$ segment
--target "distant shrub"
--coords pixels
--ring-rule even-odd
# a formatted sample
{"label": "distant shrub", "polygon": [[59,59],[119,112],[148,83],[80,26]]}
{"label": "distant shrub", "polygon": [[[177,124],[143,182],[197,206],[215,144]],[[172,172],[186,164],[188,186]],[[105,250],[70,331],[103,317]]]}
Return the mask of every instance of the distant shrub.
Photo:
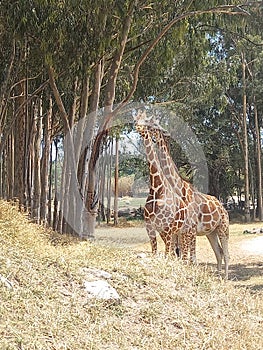
{"label": "distant shrub", "polygon": [[[134,175],[129,175],[131,176],[124,176],[119,178],[118,185],[118,195],[119,197],[128,196],[133,196],[132,185],[133,187],[134,179]],[[112,182],[112,191],[114,194],[114,179]]]}

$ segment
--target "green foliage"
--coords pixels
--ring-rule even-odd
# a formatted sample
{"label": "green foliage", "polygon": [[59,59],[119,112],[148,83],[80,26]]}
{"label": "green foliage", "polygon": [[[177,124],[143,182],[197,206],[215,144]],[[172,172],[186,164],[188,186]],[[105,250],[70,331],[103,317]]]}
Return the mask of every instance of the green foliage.
{"label": "green foliage", "polygon": [[140,157],[136,156],[122,156],[122,157],[119,164],[119,174],[120,176],[124,176],[135,175],[135,180],[142,177],[147,178],[148,178],[148,166],[146,160]]}

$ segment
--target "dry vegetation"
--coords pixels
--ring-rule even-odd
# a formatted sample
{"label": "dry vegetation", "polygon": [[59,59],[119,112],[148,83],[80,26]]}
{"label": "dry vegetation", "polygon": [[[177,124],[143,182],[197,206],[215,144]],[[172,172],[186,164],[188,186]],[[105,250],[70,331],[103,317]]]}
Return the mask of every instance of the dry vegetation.
{"label": "dry vegetation", "polygon": [[[211,271],[214,258],[204,239],[200,239],[199,252],[201,262],[208,260],[209,264],[201,264],[197,266],[185,266],[179,261],[165,258],[161,255],[154,259],[148,254],[143,258],[138,257],[138,251],[149,250],[149,245],[143,228],[112,229],[98,229],[99,240],[91,244],[65,236],[60,236],[31,224],[13,207],[4,202],[0,202],[0,293],[1,297],[0,312],[0,349],[53,349],[58,350],[95,349],[149,349],[153,350],[168,349],[241,349],[258,350],[263,348],[262,331],[263,327],[262,272],[262,265],[259,260],[251,261],[243,257],[240,251],[235,255],[231,273],[232,280],[225,282],[215,277]],[[95,267],[112,273],[111,285],[116,288],[121,297],[120,303],[88,300],[83,287],[85,276],[85,267]],[[237,226],[233,234],[232,257],[239,239],[249,239],[239,235]],[[241,271],[249,262],[255,267],[245,276],[239,272],[239,263]]]}

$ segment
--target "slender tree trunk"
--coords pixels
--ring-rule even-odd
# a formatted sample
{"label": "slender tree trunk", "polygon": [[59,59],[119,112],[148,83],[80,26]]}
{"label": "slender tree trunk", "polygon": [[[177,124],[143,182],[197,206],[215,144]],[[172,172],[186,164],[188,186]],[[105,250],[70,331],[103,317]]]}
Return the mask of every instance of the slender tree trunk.
{"label": "slender tree trunk", "polygon": [[114,225],[117,226],[118,224],[118,197],[119,191],[118,187],[119,177],[119,141],[118,137],[116,137],[115,146],[115,153],[116,151],[115,160],[115,167],[114,186]]}
{"label": "slender tree trunk", "polygon": [[49,108],[47,113],[45,117],[43,117],[43,141],[44,143],[42,151],[41,166],[41,188],[40,211],[40,220],[42,224],[47,225],[47,210],[49,187],[49,180],[48,182],[49,174],[49,162],[50,158],[51,136],[51,123],[52,111],[53,105],[51,96],[49,96]]}
{"label": "slender tree trunk", "polygon": [[58,206],[58,146],[57,142],[58,143],[57,139],[54,140],[55,151],[54,170],[54,206],[53,219],[52,226],[54,230],[58,230],[59,213]]}
{"label": "slender tree trunk", "polygon": [[103,220],[104,222],[106,217],[105,214],[105,191],[106,171],[106,148],[105,146],[102,153],[102,157],[99,160],[99,197],[98,214],[98,218],[97,220],[99,226]]}
{"label": "slender tree trunk", "polygon": [[28,116],[27,114],[26,127],[26,137],[25,158],[25,173],[26,201],[26,205],[29,211],[31,211],[32,203],[32,174],[33,170],[32,165],[32,155],[34,151],[34,146],[32,145],[33,139],[33,133],[34,131],[32,125],[34,122],[34,102],[32,101],[30,106]]}
{"label": "slender tree trunk", "polygon": [[[250,159],[249,162],[250,182],[250,213],[252,208],[252,220],[254,220],[255,222],[256,216],[255,199],[255,178],[253,172],[253,165],[252,165]],[[250,214],[250,221],[251,219],[251,212]]]}
{"label": "slender tree trunk", "polygon": [[[24,180],[25,192],[24,194],[25,198],[25,202],[24,204],[27,211],[29,210],[31,202],[30,194],[30,189],[28,186],[28,181],[29,173],[31,170],[29,166],[28,165],[30,162],[29,151],[28,153],[30,140],[31,131],[30,127],[31,117],[30,111],[32,108],[32,103],[29,107],[28,98],[28,66],[26,62],[26,66],[25,68],[26,72],[25,87],[25,98],[24,102],[25,104],[24,108],[25,112],[25,127],[24,142],[25,146],[24,157]],[[27,54],[27,47],[25,50],[25,58]]]}
{"label": "slender tree trunk", "polygon": [[52,172],[53,166],[53,158],[52,160],[53,154],[53,152],[52,141],[50,145],[49,163],[49,167],[48,184],[48,209],[47,220],[49,227],[52,227],[52,204],[53,186]]}
{"label": "slender tree trunk", "polygon": [[43,101],[39,100],[37,111],[35,115],[35,119],[36,119],[34,124],[35,128],[34,151],[34,165],[33,188],[33,204],[32,213],[34,221],[39,224],[40,222],[40,206],[41,190],[41,186],[40,163],[40,155],[42,127],[42,111],[41,113],[42,108],[41,104],[42,102]]}
{"label": "slender tree trunk", "polygon": [[255,95],[254,97],[254,110],[255,122],[256,142],[256,148],[257,168],[257,177],[258,181],[257,188],[257,211],[258,217],[260,221],[263,221],[263,210],[262,189],[262,172],[261,151],[261,137],[259,124],[258,119],[257,105]]}
{"label": "slender tree trunk", "polygon": [[111,219],[111,196],[112,188],[111,183],[112,185],[112,161],[113,143],[113,138],[110,143],[108,152],[107,161],[107,224],[109,224]]}
{"label": "slender tree trunk", "polygon": [[105,153],[104,155],[101,167],[100,180],[100,203],[99,218],[101,221],[105,221],[106,217],[105,212],[105,191],[106,173],[106,158]]}
{"label": "slender tree trunk", "polygon": [[59,195],[58,216],[57,228],[58,232],[63,233],[63,229],[64,213],[64,194],[65,182],[66,170],[67,164],[66,166],[67,160],[67,155],[65,152],[64,156],[62,168],[61,179]]}
{"label": "slender tree trunk", "polygon": [[244,167],[245,189],[244,188],[245,195],[245,220],[246,222],[250,222],[250,204],[249,177],[249,158],[248,143],[247,122],[247,107],[246,86],[246,64],[244,54],[242,54],[242,71],[243,93],[243,133],[244,155]]}
{"label": "slender tree trunk", "polygon": [[[25,142],[25,122],[26,112],[25,108],[22,108],[20,113],[16,120],[14,127],[15,149],[15,176],[14,181],[14,195],[19,201],[20,208],[24,208],[25,200],[25,183],[24,178]],[[25,88],[26,90],[25,82],[23,82],[18,85],[17,90],[18,97],[16,103],[17,101],[17,108],[23,104],[25,100],[25,94],[26,96]]]}
{"label": "slender tree trunk", "polygon": [[9,156],[8,177],[9,185],[8,190],[8,194],[7,198],[9,198],[10,199],[14,197],[14,161],[15,157],[14,155],[15,151],[14,146],[14,138],[13,133],[12,131],[9,137],[8,136],[8,140],[9,148],[8,146],[9,151],[8,158]]}

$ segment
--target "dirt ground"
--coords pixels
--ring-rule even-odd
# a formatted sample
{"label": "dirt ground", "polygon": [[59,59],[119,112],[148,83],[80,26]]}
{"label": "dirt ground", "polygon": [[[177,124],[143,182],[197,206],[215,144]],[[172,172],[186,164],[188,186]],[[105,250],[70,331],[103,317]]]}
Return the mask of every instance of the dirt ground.
{"label": "dirt ground", "polygon": [[[237,286],[250,288],[253,291],[258,291],[263,293],[263,236],[256,235],[235,236],[230,237],[229,246],[230,260],[229,277]],[[200,237],[200,241],[202,240],[201,244],[197,244],[197,255],[200,263],[210,265],[214,270],[215,266],[215,258],[208,243],[204,241],[204,237]]]}
{"label": "dirt ground", "polygon": [[[236,286],[248,288],[253,292],[263,292],[263,234],[243,234],[243,231],[249,226],[242,224],[235,224],[230,226],[230,232],[229,247],[230,259],[229,278]],[[99,244],[107,245],[111,246],[129,248],[135,251],[136,255],[140,252],[150,254],[151,250],[149,240],[144,226],[138,227],[106,228],[102,227],[98,228],[96,234]],[[214,254],[206,237],[197,237],[197,258],[198,264],[213,271],[216,269],[216,260]],[[162,255],[164,251],[163,242],[159,240],[158,250]],[[260,223],[254,226],[259,227]],[[254,227],[252,223],[249,227]]]}

